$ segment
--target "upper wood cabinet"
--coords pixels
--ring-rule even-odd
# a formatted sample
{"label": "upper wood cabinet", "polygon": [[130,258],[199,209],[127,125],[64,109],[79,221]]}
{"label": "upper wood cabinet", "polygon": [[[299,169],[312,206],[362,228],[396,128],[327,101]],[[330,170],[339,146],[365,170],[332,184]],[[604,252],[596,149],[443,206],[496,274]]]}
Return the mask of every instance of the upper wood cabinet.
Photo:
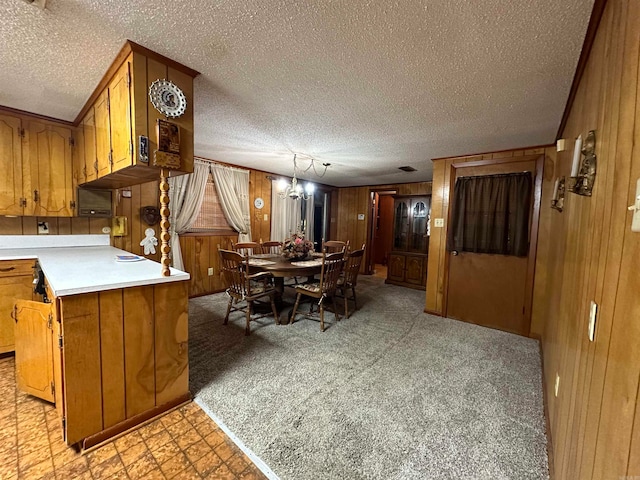
{"label": "upper wood cabinet", "polygon": [[34,216],[74,216],[74,199],[72,165],[72,128],[51,122],[35,119],[29,119],[26,130],[28,150],[29,175],[23,183],[26,202],[23,215]]}
{"label": "upper wood cabinet", "polygon": [[[159,170],[151,166],[156,145],[156,120],[166,118],[150,103],[148,93],[151,83],[159,79],[166,79],[177,85],[184,92],[187,102],[187,109],[181,117],[169,119],[180,127],[180,140],[181,172],[193,173],[193,79],[198,72],[128,41],[76,119],[77,129],[76,136],[83,135],[84,152],[77,152],[85,157],[76,161],[75,176],[79,185],[90,183],[91,187],[106,188],[118,188],[159,179]],[[140,137],[148,137],[148,155],[140,155]],[[92,132],[95,136],[95,160],[93,156],[92,145],[87,146],[87,138]],[[93,177],[94,164],[98,169]]]}
{"label": "upper wood cabinet", "polygon": [[21,117],[0,113],[0,170],[3,178],[0,184],[0,214],[7,215],[23,215],[23,192],[22,147],[23,135],[22,122]]}
{"label": "upper wood cabinet", "polygon": [[0,167],[4,173],[3,180],[0,184],[0,215],[53,216],[70,216],[74,214],[73,168],[72,151],[73,145],[72,126],[28,116],[1,112],[0,117]]}

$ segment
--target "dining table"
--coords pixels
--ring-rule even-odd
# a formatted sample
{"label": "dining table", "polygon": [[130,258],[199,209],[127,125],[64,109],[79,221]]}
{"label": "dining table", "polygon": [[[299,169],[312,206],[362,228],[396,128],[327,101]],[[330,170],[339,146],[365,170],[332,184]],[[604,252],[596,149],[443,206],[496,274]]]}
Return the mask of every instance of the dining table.
{"label": "dining table", "polygon": [[293,261],[286,259],[279,254],[257,254],[249,256],[249,267],[250,273],[256,273],[264,271],[269,272],[273,275],[277,294],[275,300],[277,305],[281,306],[283,303],[283,296],[285,283],[285,278],[296,277],[307,277],[311,280],[316,275],[321,274],[322,264],[322,254],[311,255],[306,259],[297,261]]}

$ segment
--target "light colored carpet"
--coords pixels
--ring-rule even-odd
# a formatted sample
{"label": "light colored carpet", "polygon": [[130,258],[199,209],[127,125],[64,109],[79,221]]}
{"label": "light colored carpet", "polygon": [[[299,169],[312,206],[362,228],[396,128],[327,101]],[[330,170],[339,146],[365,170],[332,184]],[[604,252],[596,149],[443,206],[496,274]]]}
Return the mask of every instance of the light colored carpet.
{"label": "light colored carpet", "polygon": [[225,293],[190,300],[190,355],[191,389],[197,401],[217,416],[239,439],[283,480],[320,479],[546,479],[548,474],[539,349],[535,340],[422,313],[425,292],[384,284],[380,278],[360,276],[358,290],[361,310],[321,333],[317,321],[301,319],[290,326],[276,326],[270,317],[252,323],[252,335],[245,338],[242,314],[237,314],[226,327],[222,325],[226,302]]}

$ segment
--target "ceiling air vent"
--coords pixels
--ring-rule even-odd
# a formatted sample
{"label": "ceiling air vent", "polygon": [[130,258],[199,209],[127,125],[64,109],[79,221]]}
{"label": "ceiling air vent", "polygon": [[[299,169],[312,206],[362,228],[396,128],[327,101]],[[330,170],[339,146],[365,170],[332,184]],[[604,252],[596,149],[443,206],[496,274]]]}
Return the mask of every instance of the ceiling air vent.
{"label": "ceiling air vent", "polygon": [[409,166],[403,166],[398,168],[401,170],[407,172],[413,172],[417,170],[413,167]]}

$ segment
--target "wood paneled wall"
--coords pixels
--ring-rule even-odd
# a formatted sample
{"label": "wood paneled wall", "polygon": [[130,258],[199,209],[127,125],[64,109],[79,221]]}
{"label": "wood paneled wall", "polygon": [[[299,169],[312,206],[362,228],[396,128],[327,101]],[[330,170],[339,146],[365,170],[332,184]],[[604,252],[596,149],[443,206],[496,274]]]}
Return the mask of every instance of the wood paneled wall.
{"label": "wood paneled wall", "polygon": [[[635,478],[640,476],[640,279],[637,268],[640,251],[640,234],[631,232],[631,214],[626,207],[634,203],[636,182],[640,175],[640,88],[638,80],[640,63],[640,2],[633,0],[608,0],[562,136],[570,143],[567,151],[559,153],[554,175],[569,175],[574,140],[580,133],[584,137],[589,130],[596,130],[597,175],[592,198],[567,194],[563,213],[553,212],[548,234],[549,255],[545,267],[548,289],[536,301],[536,306],[543,309],[545,323],[542,335],[544,374],[550,418],[553,455],[556,478],[581,480]],[[587,331],[590,301],[598,303],[595,341],[589,341]],[[557,374],[560,378],[558,396],[553,393]]]}
{"label": "wood paneled wall", "polygon": [[[541,242],[540,238],[548,234],[550,221],[553,211],[549,207],[553,191],[552,175],[556,156],[556,150],[554,146],[526,149],[513,150],[459,157],[453,157],[434,160],[433,171],[433,184],[431,218],[432,222],[428,264],[428,273],[426,291],[425,311],[439,315],[443,315],[446,309],[444,304],[446,239],[449,215],[450,194],[449,190],[451,169],[453,163],[462,163],[480,160],[493,160],[520,157],[530,155],[545,155],[542,196],[538,236],[538,249],[536,257],[536,275],[534,279],[534,305],[545,295],[546,285],[545,265],[548,257],[548,242]],[[542,333],[544,318],[541,309],[534,309],[532,310],[531,331],[534,336],[538,336]],[[434,227],[435,218],[444,218],[444,228]]]}
{"label": "wood paneled wall", "polygon": [[[148,206],[154,206],[159,207],[159,181],[154,181],[125,188],[115,191],[116,203],[116,216],[125,216],[127,219],[127,235],[120,237],[113,237],[112,242],[115,247],[140,255],[144,255],[144,251],[140,243],[145,237],[145,230],[152,227],[156,233],[156,239],[160,237],[160,228],[159,223],[151,227],[142,220],[140,213],[141,207]],[[145,255],[146,257],[159,262],[160,260],[160,248],[156,246],[156,254]],[[131,197],[129,198],[122,196],[122,191],[131,191]]]}
{"label": "wood paneled wall", "polygon": [[63,235],[78,234],[103,234],[102,229],[106,226],[111,226],[110,218],[65,217],[8,217],[0,216],[0,235],[38,235],[38,222],[46,221],[49,225],[49,234],[54,235],[59,234]]}
{"label": "wood paneled wall", "polygon": [[[340,188],[332,192],[330,218],[330,237],[334,240],[350,241],[352,249],[358,248],[366,242],[371,219],[370,204],[370,194],[372,190],[396,190],[398,195],[431,194],[432,182],[415,182],[411,183]],[[358,214],[364,214],[364,220],[358,220]]]}

